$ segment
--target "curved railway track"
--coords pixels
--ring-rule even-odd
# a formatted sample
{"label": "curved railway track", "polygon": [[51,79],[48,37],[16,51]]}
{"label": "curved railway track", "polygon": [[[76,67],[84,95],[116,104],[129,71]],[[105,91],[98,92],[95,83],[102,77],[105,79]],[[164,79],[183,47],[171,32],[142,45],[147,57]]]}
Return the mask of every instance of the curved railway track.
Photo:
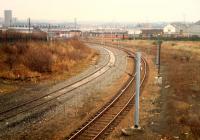
{"label": "curved railway track", "polygon": [[[97,139],[102,138],[107,130],[110,130],[107,128],[110,128],[119,117],[124,112],[134,104],[133,101],[134,96],[132,86],[130,85],[134,84],[134,82],[135,75],[133,74],[134,76],[130,77],[126,84],[122,87],[118,94],[117,94],[104,106],[93,116],[79,128],[76,130],[69,136],[65,139],[73,140],[77,139],[84,140],[84,139],[89,140],[93,140]],[[115,59],[113,53],[107,49],[106,49],[109,55],[110,61],[96,70],[96,71],[71,84],[44,95],[15,106],[7,109],[0,112],[0,123],[4,123],[4,122],[21,114],[24,114],[36,108],[47,104],[47,103],[55,101],[55,100],[69,92],[91,81],[100,76],[110,69],[114,64],[115,63]],[[142,86],[144,82],[147,74],[147,65],[146,61],[143,57],[142,60],[142,65],[143,69],[142,73],[143,75],[141,84]],[[126,52],[129,56],[134,57],[134,53],[122,48],[116,48]],[[44,99],[47,97],[51,95],[52,97],[49,99]]]}
{"label": "curved railway track", "polygon": [[[1,123],[17,116],[21,114],[24,114],[38,107],[40,107],[47,104],[47,103],[52,102],[59,98],[59,97],[63,96],[67,93],[74,90],[83,85],[99,77],[111,68],[115,63],[115,57],[113,53],[109,50],[105,48],[104,49],[108,52],[109,56],[109,61],[104,65],[99,68],[92,73],[88,75],[73,83],[61,88],[49,93],[38,97],[31,100],[28,100],[25,102],[15,106],[7,109],[0,112],[0,121]],[[51,98],[48,99],[46,98],[50,96],[51,94]]]}
{"label": "curved railway track", "polygon": [[[126,108],[131,108],[134,103],[133,101],[135,94],[135,93],[132,88],[132,93],[131,90],[131,85],[135,84],[134,83],[135,75],[134,76],[130,78],[127,84],[123,87],[122,88],[116,96],[112,98],[113,99],[109,102],[100,110],[92,117],[79,128],[76,130],[65,139],[72,140],[95,140],[104,137],[104,134],[113,123],[114,125],[114,123],[120,115],[128,109]],[[144,83],[145,79],[147,75],[147,63],[145,59],[143,57],[142,59],[142,68],[143,66],[142,72],[142,74],[141,87]],[[132,57],[134,57],[134,53],[122,48],[117,48],[126,52]]]}

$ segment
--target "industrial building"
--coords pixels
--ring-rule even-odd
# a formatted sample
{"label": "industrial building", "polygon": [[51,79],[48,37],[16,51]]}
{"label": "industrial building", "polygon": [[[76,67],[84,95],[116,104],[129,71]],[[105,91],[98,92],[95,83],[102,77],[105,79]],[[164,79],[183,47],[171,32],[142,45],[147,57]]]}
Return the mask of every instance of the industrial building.
{"label": "industrial building", "polygon": [[196,36],[200,37],[200,23],[198,22],[190,24],[177,23],[174,23],[166,25],[163,29],[164,35],[166,37],[174,36],[185,37],[189,37]]}
{"label": "industrial building", "polygon": [[143,38],[147,38],[156,37],[159,35],[163,35],[163,29],[155,29],[151,28],[149,29],[142,29],[142,33],[141,33]]}

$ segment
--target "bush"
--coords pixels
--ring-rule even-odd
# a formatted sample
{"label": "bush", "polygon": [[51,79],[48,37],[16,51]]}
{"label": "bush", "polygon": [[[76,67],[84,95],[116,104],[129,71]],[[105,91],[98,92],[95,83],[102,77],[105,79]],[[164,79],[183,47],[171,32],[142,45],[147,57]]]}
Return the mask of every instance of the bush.
{"label": "bush", "polygon": [[176,43],[172,43],[171,46],[176,46],[177,44]]}
{"label": "bush", "polygon": [[157,45],[157,43],[158,42],[154,41],[153,40],[152,45]]}
{"label": "bush", "polygon": [[[77,40],[73,39],[72,40],[51,42],[51,44],[41,41],[25,42],[21,41],[21,42],[17,41],[17,42],[4,43],[0,49],[0,57],[2,58],[0,61],[0,68],[1,66],[0,72],[0,77],[4,77],[13,79],[13,77],[19,79],[24,79],[40,75],[50,73],[58,73],[69,72],[75,65],[80,63],[80,61],[83,61],[88,60],[93,57],[95,53],[91,49],[87,47],[81,42]],[[2,71],[3,74],[1,74]],[[10,69],[9,71],[7,70]]]}
{"label": "bush", "polygon": [[7,57],[5,61],[6,64],[8,65],[10,70],[12,70],[14,65],[17,61],[17,55],[11,55],[7,56]]}
{"label": "bush", "polygon": [[17,50],[16,46],[5,45],[5,47],[4,45],[2,49],[5,54],[7,54],[6,60],[3,62],[6,63],[8,65],[10,70],[12,70],[14,65],[17,61]]}
{"label": "bush", "polygon": [[17,53],[21,55],[26,53],[29,47],[26,43],[16,43]]}
{"label": "bush", "polygon": [[2,47],[3,52],[9,55],[17,54],[17,50],[16,46],[6,45]]}
{"label": "bush", "polygon": [[26,54],[25,58],[25,62],[24,65],[28,67],[30,70],[35,71],[42,73],[47,72],[51,72],[52,70],[52,66],[53,62],[52,55],[47,48],[46,48],[40,47],[42,48],[35,48],[29,49],[29,50]]}

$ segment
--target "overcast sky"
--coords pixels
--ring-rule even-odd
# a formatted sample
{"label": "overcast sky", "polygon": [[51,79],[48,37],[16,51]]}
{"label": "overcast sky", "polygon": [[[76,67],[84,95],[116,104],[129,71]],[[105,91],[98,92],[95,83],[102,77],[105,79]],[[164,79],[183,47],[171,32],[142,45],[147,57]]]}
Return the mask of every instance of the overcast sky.
{"label": "overcast sky", "polygon": [[36,20],[45,20],[68,21],[72,21],[76,17],[78,21],[106,21],[111,22],[109,21],[122,22],[144,22],[167,21],[184,21],[184,19],[187,21],[195,21],[200,20],[200,0],[0,0],[0,17],[3,17],[3,10],[8,9],[13,10],[13,15],[19,19],[26,19],[29,17]]}

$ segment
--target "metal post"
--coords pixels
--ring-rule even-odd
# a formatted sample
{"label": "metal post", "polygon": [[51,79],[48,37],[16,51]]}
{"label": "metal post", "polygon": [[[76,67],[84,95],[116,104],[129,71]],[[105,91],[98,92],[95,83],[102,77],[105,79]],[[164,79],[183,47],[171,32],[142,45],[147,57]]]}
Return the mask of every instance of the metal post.
{"label": "metal post", "polygon": [[74,29],[77,30],[77,20],[78,19],[74,18]]}
{"label": "metal post", "polygon": [[117,45],[119,49],[119,35],[117,41],[118,39],[118,45]]}
{"label": "metal post", "polygon": [[156,56],[156,64],[158,67],[159,61],[159,45],[157,43]]}
{"label": "metal post", "polygon": [[31,29],[30,31],[31,23],[30,18],[28,18],[28,22],[29,32],[29,42],[31,39]]}
{"label": "metal post", "polygon": [[104,45],[103,43],[104,47],[106,43],[105,36],[106,38],[106,31],[104,26],[103,28],[103,39]]}
{"label": "metal post", "polygon": [[28,18],[28,22],[29,32],[30,35],[30,29],[31,23],[30,22],[30,18]]}
{"label": "metal post", "polygon": [[135,123],[134,127],[137,128],[139,128],[139,102],[140,88],[140,75],[141,61],[141,54],[142,53],[138,52],[136,54],[136,88],[135,103],[135,118],[134,116]]}
{"label": "metal post", "polygon": [[110,26],[111,28],[110,27],[111,31],[111,47],[112,45],[112,33],[113,35],[112,29],[112,25]]}
{"label": "metal post", "polygon": [[157,48],[157,52],[156,63],[158,71],[158,77],[160,74],[160,58],[161,48],[162,40],[161,42],[159,35],[158,37]]}
{"label": "metal post", "polygon": [[158,75],[160,75],[160,59],[161,47],[161,43],[159,43],[158,48]]}
{"label": "metal post", "polygon": [[102,35],[101,33],[102,37],[102,41],[101,43],[103,46],[103,40],[104,42],[103,37],[103,27],[102,30]]}
{"label": "metal post", "polygon": [[158,42],[157,49],[157,51],[156,62],[157,67],[160,63],[160,44]]}
{"label": "metal post", "polygon": [[50,41],[50,24],[49,24],[47,32],[47,41]]}

